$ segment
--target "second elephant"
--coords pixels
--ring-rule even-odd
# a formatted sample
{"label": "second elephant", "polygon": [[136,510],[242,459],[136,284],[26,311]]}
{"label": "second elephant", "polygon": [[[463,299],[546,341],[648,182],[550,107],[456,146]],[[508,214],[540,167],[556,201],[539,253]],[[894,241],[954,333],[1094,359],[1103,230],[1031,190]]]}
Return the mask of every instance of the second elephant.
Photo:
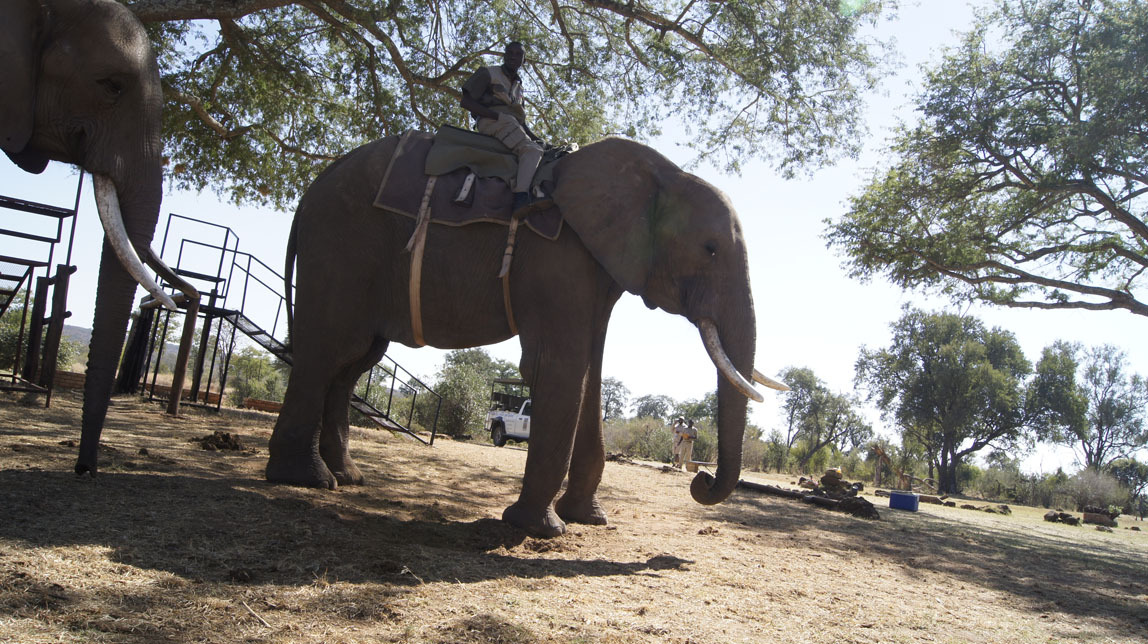
{"label": "second elephant", "polygon": [[[698,327],[718,370],[718,464],[715,477],[702,472],[692,482],[691,495],[702,504],[719,503],[731,493],[739,478],[748,395],[761,399],[746,379],[753,378],[756,326],[742,228],[726,196],[644,145],[612,137],[565,156],[556,166],[554,199],[569,228],[554,242],[529,233],[517,237],[509,295],[522,349],[520,371],[534,393],[533,423],[521,493],[502,515],[507,522],[544,537],[563,534],[567,521],[604,525],[607,516],[595,496],[605,463],[600,404],[603,349],[612,308],[625,290],[640,296],[647,306],[684,316]],[[418,347],[409,306],[410,254],[403,251],[415,228],[415,221],[373,209],[374,190],[399,142],[393,136],[360,147],[333,164],[309,187],[297,210],[288,251],[288,282],[294,259],[298,282],[292,336],[294,365],[282,409],[271,440],[266,475],[272,481],[323,487],[362,483],[362,475],[348,452],[348,404],[357,377],[381,358],[390,341]],[[422,334],[426,344],[441,348],[464,348],[496,343],[512,336],[498,273],[507,239],[505,225],[480,223],[462,227],[432,226],[426,240],[421,282]],[[555,501],[567,476],[566,492]]]}

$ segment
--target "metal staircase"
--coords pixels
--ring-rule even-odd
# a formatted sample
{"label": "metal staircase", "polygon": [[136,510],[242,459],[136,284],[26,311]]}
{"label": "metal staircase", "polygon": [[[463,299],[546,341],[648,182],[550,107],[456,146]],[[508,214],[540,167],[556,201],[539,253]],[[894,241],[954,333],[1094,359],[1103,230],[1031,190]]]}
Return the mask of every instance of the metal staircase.
{"label": "metal staircase", "polygon": [[[282,276],[252,255],[238,251],[238,239],[230,229],[207,222],[171,214],[165,231],[161,254],[178,275],[195,285],[205,295],[200,307],[203,330],[191,386],[192,400],[199,401],[205,373],[207,378],[206,389],[210,392],[218,364],[222,366],[218,391],[223,392],[236,336],[241,334],[286,364],[293,365],[292,355],[286,341],[277,336],[287,331],[279,328],[286,311],[286,300],[281,292]],[[436,437],[441,396],[385,355],[381,362],[371,368],[360,382],[351,398],[350,405],[366,419],[383,428],[431,445]],[[432,397],[434,412],[422,423],[430,428],[429,441],[413,430],[416,401],[425,394]],[[185,236],[177,243],[171,236],[174,222],[177,228],[191,228],[202,234],[204,226],[223,236],[220,244],[205,243]],[[160,334],[160,317],[170,317],[170,312],[161,311],[153,320],[148,362],[155,350],[157,336],[166,337],[166,331]],[[169,243],[175,247],[174,258],[165,255]],[[223,328],[224,323],[235,332],[228,334]],[[212,356],[210,368],[206,363],[208,353]],[[213,337],[211,331],[213,323],[217,329]],[[215,408],[223,403],[219,395]]]}
{"label": "metal staircase", "polygon": [[[76,192],[74,206],[67,208],[34,202],[10,196],[0,196],[0,209],[14,224],[0,224],[0,233],[5,251],[0,257],[0,316],[20,314],[15,346],[24,348],[15,352],[10,372],[0,373],[0,389],[46,393],[45,405],[50,405],[57,358],[65,319],[71,315],[67,310],[67,295],[70,276],[76,270],[70,263],[83,182],[81,173]],[[56,258],[57,247],[62,245],[66,251],[64,262],[57,265],[54,277],[47,275]],[[17,213],[11,220],[7,216],[8,212]]]}

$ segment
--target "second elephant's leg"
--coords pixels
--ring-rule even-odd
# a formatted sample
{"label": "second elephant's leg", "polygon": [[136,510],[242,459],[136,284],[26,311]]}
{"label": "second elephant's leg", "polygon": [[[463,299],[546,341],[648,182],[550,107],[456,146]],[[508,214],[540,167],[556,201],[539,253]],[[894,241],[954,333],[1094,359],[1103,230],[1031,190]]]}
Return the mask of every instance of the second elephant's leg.
{"label": "second elephant's leg", "polygon": [[340,485],[361,485],[364,481],[362,473],[351,457],[349,451],[349,405],[351,393],[360,376],[380,360],[389,344],[384,340],[377,338],[364,358],[344,369],[336,375],[325,399],[319,445],[319,452],[324,462]]}
{"label": "second elephant's leg", "polygon": [[296,359],[289,380],[282,407],[269,443],[269,457],[265,475],[269,482],[336,489],[338,482],[319,455],[319,439],[324,397],[330,380],[319,373],[320,369],[308,368],[307,362]]}

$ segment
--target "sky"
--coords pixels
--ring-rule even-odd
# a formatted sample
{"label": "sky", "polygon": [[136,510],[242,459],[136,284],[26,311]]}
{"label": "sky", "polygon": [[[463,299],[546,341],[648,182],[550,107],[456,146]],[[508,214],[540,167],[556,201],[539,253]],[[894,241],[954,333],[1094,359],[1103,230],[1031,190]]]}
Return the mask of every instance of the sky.
{"label": "sky", "polygon": [[[861,158],[787,181],[763,163],[746,163],[740,176],[727,176],[708,166],[693,171],[729,195],[745,228],[758,328],[757,369],[774,376],[789,366],[808,367],[834,391],[853,392],[854,363],[861,347],[880,348],[891,342],[890,325],[902,315],[902,306],[962,312],[1014,333],[1030,362],[1038,360],[1042,349],[1059,339],[1088,345],[1113,344],[1127,352],[1131,371],[1148,376],[1148,320],[1123,311],[1043,311],[968,305],[958,308],[945,299],[902,291],[879,279],[865,284],[847,277],[840,258],[825,245],[823,221],[844,215],[848,196],[858,193],[873,170],[884,166],[882,152],[891,128],[899,121],[913,122],[912,95],[919,86],[920,64],[938,60],[942,47],[956,44],[956,34],[971,24],[973,2],[905,1],[896,18],[879,26],[877,37],[894,38],[901,69],[871,95],[867,115],[869,131]],[[625,294],[611,316],[602,376],[620,379],[634,398],[655,393],[679,400],[698,399],[716,388],[716,374],[695,328],[683,318],[647,309],[636,296]],[[240,248],[280,272],[292,214],[230,204],[216,195],[168,191],[154,246],[160,249],[168,212],[209,221],[234,230]],[[73,260],[78,267],[69,297],[70,325],[90,327],[101,236],[89,178],[85,180]],[[0,194],[71,207],[78,177],[72,168],[54,162],[43,175],[27,175],[4,158],[0,162]],[[393,344],[388,354],[410,372],[431,383],[446,353],[432,348],[415,349]],[[1024,456],[1022,468],[1035,473],[1077,469],[1072,449],[1041,447]],[[766,430],[781,426],[782,393],[764,389],[765,403],[751,405],[751,421]],[[680,164],[692,160],[691,152],[673,142],[682,135],[668,131],[651,145]],[[517,363],[519,356],[517,338],[486,348],[495,357]],[[873,408],[864,410],[879,435],[896,435]],[[210,243],[222,243],[220,228],[208,233],[200,227],[194,235]],[[164,257],[174,264],[173,242]],[[0,215],[0,226],[9,227],[11,221]]]}

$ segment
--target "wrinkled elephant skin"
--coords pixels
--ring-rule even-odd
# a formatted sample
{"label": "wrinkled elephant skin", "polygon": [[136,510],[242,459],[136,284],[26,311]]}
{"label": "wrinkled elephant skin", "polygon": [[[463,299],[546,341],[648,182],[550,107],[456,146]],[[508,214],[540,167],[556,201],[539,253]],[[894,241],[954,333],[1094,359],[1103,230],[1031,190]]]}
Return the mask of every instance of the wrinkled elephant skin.
{"label": "wrinkled elephant skin", "polygon": [[[556,536],[565,532],[565,522],[606,524],[606,514],[595,496],[605,466],[600,403],[603,348],[612,307],[625,290],[639,295],[649,305],[714,327],[731,365],[747,379],[753,374],[755,323],[741,225],[724,194],[643,145],[620,139],[606,139],[566,156],[556,168],[557,186],[554,197],[568,225],[556,242],[520,231],[510,274],[510,295],[522,349],[520,369],[533,394],[532,430],[521,493],[502,518],[538,536]],[[292,335],[294,364],[283,407],[271,439],[267,476],[270,481],[329,488],[363,482],[348,450],[348,398],[359,375],[382,356],[390,341],[416,347],[408,303],[411,254],[403,251],[414,230],[414,221],[372,208],[373,192],[398,142],[394,137],[364,145],[333,164],[309,188],[297,210],[287,257],[289,282],[293,259],[298,275]],[[421,290],[423,334],[428,345],[443,348],[465,348],[495,343],[513,336],[505,314],[499,270],[508,232],[505,226],[485,223],[456,227],[431,225],[426,241]],[[739,476],[747,398],[719,376],[719,462],[716,475],[696,478],[691,491],[700,503],[718,503],[729,495]],[[565,479],[566,492],[555,502]]]}

